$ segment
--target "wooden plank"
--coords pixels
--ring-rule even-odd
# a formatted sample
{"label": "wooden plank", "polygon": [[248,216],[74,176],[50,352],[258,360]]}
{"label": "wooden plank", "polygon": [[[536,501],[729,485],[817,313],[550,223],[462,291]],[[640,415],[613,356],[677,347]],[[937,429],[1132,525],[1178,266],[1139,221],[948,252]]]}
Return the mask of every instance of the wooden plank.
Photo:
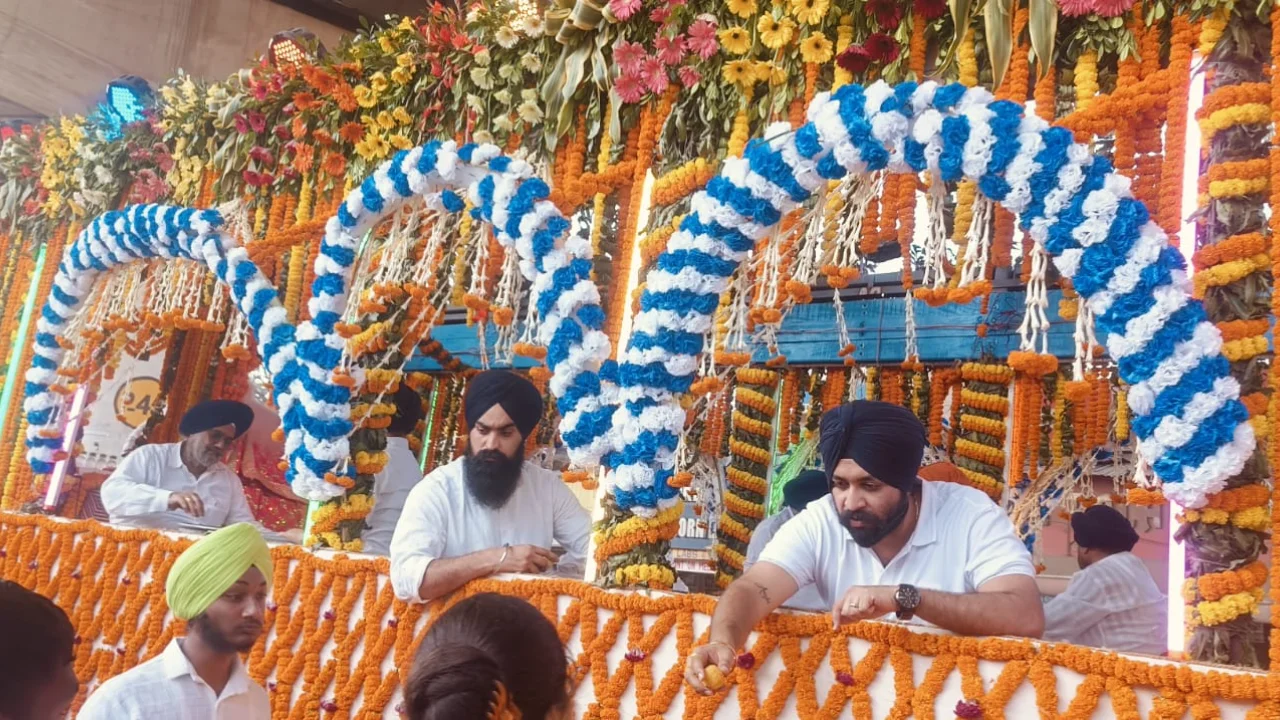
{"label": "wooden plank", "polygon": [[[984,320],[978,300],[965,306],[949,305],[933,309],[916,300],[915,311],[920,360],[933,364],[991,357],[1005,357],[1020,346],[1018,330],[1024,315],[1024,292],[1000,292],[993,294],[985,320],[988,325],[987,338],[978,338],[976,328]],[[854,356],[859,365],[895,364],[903,362],[906,343],[904,297],[858,299],[842,304],[851,341],[857,346]],[[841,365],[834,307],[830,302],[797,306],[787,316],[778,335],[779,348],[792,365]],[[450,352],[472,367],[479,367],[477,330],[460,323],[438,326],[432,334]],[[1055,289],[1049,293],[1049,351],[1061,358],[1072,358],[1074,322],[1061,320],[1056,309],[1062,293]],[[440,366],[428,358],[414,358],[409,368],[421,371],[440,371]],[[755,352],[754,360],[762,364],[770,355],[763,347]],[[521,358],[518,367],[528,367],[533,364]],[[496,337],[491,328],[487,341],[493,343]]]}

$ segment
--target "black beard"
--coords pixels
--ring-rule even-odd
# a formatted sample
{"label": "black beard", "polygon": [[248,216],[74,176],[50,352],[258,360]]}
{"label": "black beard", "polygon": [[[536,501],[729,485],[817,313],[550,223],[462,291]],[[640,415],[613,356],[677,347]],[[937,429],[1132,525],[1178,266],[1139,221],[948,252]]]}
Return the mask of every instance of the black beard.
{"label": "black beard", "polygon": [[524,457],[524,447],[521,443],[514,457],[509,457],[496,450],[474,451],[469,444],[464,459],[464,480],[472,496],[483,506],[495,510],[501,509],[510,500],[518,485],[520,479]]}
{"label": "black beard", "polygon": [[234,653],[243,653],[251,650],[256,642],[256,636],[253,641],[241,645],[237,644],[215,627],[203,613],[190,621],[189,627],[195,631],[209,648],[220,654],[228,655]]}
{"label": "black beard", "polygon": [[[881,518],[866,510],[840,512],[840,520],[842,525],[858,545],[865,548],[872,548],[900,526],[904,520],[910,507],[909,492],[902,492],[900,502],[886,518]],[[850,525],[850,521],[858,521],[864,525],[860,528],[855,528]]]}

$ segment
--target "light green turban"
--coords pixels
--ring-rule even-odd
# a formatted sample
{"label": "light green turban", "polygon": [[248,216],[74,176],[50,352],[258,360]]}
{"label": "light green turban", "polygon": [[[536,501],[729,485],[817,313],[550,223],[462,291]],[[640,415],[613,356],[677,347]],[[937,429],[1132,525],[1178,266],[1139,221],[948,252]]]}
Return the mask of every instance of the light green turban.
{"label": "light green turban", "polygon": [[220,529],[193,544],[178,557],[168,575],[166,586],[167,602],[176,617],[183,620],[189,620],[200,615],[236,582],[251,567],[257,567],[269,583],[272,578],[272,562],[269,549],[257,528],[247,523],[238,523]]}

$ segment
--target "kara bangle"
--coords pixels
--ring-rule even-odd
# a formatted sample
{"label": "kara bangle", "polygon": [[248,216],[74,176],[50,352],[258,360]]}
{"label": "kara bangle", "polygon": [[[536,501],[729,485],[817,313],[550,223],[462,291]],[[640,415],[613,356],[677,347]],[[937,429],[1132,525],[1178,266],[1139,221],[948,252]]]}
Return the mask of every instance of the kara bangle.
{"label": "kara bangle", "polygon": [[509,554],[512,546],[508,543],[504,543],[504,550],[495,568],[495,573],[499,570],[505,561]]}

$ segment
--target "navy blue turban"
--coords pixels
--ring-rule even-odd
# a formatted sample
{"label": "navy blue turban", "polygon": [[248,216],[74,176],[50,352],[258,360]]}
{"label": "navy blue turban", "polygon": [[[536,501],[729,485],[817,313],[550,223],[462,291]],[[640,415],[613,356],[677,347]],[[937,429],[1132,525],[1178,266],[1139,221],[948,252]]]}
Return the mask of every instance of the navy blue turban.
{"label": "navy blue turban", "polygon": [[240,437],[251,427],[254,417],[253,410],[246,404],[231,400],[210,400],[198,404],[189,409],[182,417],[179,426],[179,433],[186,437],[230,424],[235,426],[235,437]]}
{"label": "navy blue turban", "polygon": [[465,417],[469,428],[473,428],[482,416],[495,405],[500,405],[510,418],[523,437],[528,438],[541,418],[543,409],[542,394],[528,379],[509,371],[496,369],[482,372],[473,377],[467,387],[464,398]]}
{"label": "navy blue turban", "polygon": [[803,509],[811,502],[827,495],[830,490],[825,472],[821,470],[812,469],[803,471],[783,487],[783,497],[784,505],[798,511]]}
{"label": "navy blue turban", "polygon": [[1098,504],[1092,506],[1081,512],[1072,513],[1071,524],[1077,545],[1087,549],[1096,549],[1111,553],[1130,552],[1140,538],[1127,518],[1112,507]]}
{"label": "navy blue turban", "polygon": [[835,468],[841,459],[852,459],[877,480],[901,490],[910,490],[915,486],[927,439],[925,427],[914,414],[900,406],[877,401],[857,400],[825,412],[821,418],[819,447],[828,482],[832,479]]}

